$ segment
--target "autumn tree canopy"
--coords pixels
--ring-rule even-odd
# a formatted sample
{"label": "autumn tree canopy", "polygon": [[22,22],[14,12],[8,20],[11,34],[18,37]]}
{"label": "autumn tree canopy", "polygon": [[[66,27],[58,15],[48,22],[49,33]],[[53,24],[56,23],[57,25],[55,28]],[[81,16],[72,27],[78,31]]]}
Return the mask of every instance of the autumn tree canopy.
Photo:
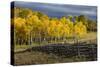
{"label": "autumn tree canopy", "polygon": [[[85,19],[84,15],[78,16],[72,17],[74,16],[67,16],[69,17],[64,16],[60,18],[52,17],[52,18],[48,16],[47,15],[42,13],[38,11],[33,11],[29,9],[25,8],[18,8],[16,7],[12,10],[16,11],[14,13],[14,17],[12,19],[12,23],[11,23],[14,27],[14,31],[15,35],[14,35],[16,39],[16,42],[14,43],[19,44],[32,44],[32,42],[41,42],[45,40],[48,41],[54,40],[54,41],[66,39],[69,37],[78,36],[76,37],[81,37],[85,35],[85,33],[86,35],[89,27],[88,23],[92,21],[90,20]],[[75,21],[72,21],[73,17]],[[92,23],[90,26],[92,27]]]}

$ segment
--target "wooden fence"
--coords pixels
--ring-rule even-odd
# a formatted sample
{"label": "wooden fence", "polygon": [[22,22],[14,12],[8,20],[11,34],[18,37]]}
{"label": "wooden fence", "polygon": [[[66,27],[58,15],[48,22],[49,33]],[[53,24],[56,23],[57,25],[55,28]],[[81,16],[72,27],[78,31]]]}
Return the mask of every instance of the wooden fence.
{"label": "wooden fence", "polygon": [[80,43],[72,45],[70,44],[54,44],[50,45],[52,44],[44,46],[32,47],[31,49],[27,49],[27,51],[38,51],[43,52],[49,54],[51,53],[61,57],[75,57],[75,56],[79,58],[82,58],[83,57],[90,60],[97,60],[97,44],[87,44],[83,43]]}

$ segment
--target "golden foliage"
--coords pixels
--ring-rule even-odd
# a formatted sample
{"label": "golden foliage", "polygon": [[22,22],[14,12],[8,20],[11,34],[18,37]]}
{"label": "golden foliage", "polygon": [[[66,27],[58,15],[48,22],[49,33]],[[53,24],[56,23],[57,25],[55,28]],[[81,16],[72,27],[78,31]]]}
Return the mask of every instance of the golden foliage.
{"label": "golden foliage", "polygon": [[[70,18],[63,17],[59,19],[57,18],[50,18],[46,15],[43,14],[39,12],[35,12],[30,10],[28,11],[29,10],[25,10],[29,12],[29,14],[27,14],[27,16],[23,18],[19,16],[17,16],[14,18],[11,19],[14,20],[14,26],[17,32],[20,32],[16,35],[19,35],[21,32],[24,36],[25,34],[29,35],[28,34],[30,35],[30,31],[33,36],[34,34],[34,37],[40,37],[38,36],[45,37],[60,37],[58,38],[63,37],[72,37],[74,35],[78,37],[82,37],[83,36],[87,33],[87,29],[85,25],[81,22],[77,22],[75,23],[69,19],[72,19]],[[16,7],[16,12],[14,13],[18,14],[20,13],[22,9],[17,9]],[[25,14],[21,14],[21,16],[23,15]]]}

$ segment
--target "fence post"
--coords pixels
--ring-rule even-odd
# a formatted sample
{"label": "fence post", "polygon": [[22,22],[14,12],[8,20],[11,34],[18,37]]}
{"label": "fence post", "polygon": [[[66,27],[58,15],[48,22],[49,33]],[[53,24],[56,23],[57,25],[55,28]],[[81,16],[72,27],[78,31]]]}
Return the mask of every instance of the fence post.
{"label": "fence post", "polygon": [[79,59],[80,57],[80,45],[78,41],[78,37],[77,39],[77,43],[78,55]]}

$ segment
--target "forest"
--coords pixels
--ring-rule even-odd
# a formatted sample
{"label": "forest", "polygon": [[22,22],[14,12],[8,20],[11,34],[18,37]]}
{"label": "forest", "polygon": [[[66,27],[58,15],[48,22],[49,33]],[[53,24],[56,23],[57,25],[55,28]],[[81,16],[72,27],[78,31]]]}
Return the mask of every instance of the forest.
{"label": "forest", "polygon": [[14,44],[17,45],[33,45],[31,44],[36,43],[40,44],[44,42],[48,43],[52,43],[65,42],[68,40],[66,39],[79,39],[83,37],[90,32],[96,32],[97,30],[97,21],[95,20],[93,20],[83,15],[77,16],[70,16],[72,15],[67,16],[63,16],[60,18],[54,17],[50,17],[47,15],[41,12],[29,9],[30,8],[22,8],[16,7],[12,9],[12,15],[15,15],[11,17],[11,26],[13,30],[12,32],[14,32]]}

